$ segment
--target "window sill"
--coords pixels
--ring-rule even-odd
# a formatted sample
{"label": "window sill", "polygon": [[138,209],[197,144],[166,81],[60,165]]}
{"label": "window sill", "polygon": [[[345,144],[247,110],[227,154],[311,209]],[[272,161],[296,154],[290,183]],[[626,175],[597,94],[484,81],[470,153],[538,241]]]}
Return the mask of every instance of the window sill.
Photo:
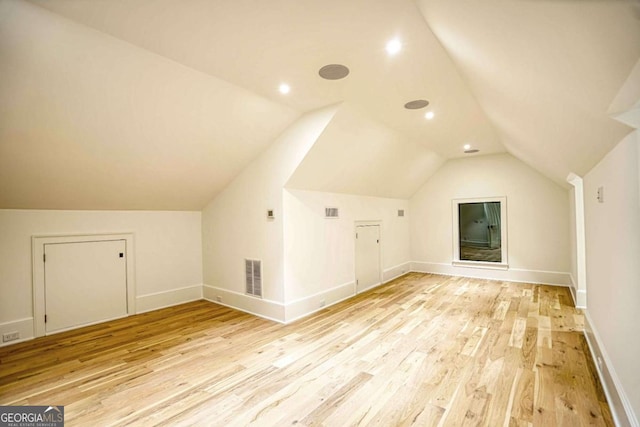
{"label": "window sill", "polygon": [[474,261],[456,260],[452,262],[452,265],[457,267],[476,268],[498,270],[508,270],[509,267],[507,263],[488,262]]}

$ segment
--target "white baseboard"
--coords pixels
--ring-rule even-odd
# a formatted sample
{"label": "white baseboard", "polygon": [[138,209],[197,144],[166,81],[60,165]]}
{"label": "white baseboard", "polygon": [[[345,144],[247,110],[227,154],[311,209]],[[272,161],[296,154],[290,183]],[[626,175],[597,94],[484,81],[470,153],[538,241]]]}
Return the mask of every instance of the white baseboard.
{"label": "white baseboard", "polygon": [[[569,272],[570,284],[570,291],[574,304],[575,305],[577,309],[577,301],[576,290],[577,286],[574,278],[572,274],[570,273]],[[583,308],[585,307],[580,307]]]}
{"label": "white baseboard", "polygon": [[203,298],[208,301],[222,305],[248,313],[263,318],[281,323],[285,323],[285,305],[279,302],[263,299],[205,284],[203,287]]}
{"label": "white baseboard", "polygon": [[[203,286],[203,299],[274,321],[288,324],[355,296],[355,283],[351,281],[283,304],[278,302],[257,298],[240,293],[208,285]],[[410,272],[411,263],[407,262],[387,269],[383,271],[383,282],[375,285],[368,289],[372,289]],[[217,301],[219,296],[222,301]]]}
{"label": "white baseboard", "polygon": [[292,301],[285,305],[285,315],[286,323],[291,323],[301,318],[308,316],[329,306],[333,305],[350,298],[355,295],[355,284],[352,280],[351,282],[336,286],[330,289],[319,292],[315,294]]}
{"label": "white baseboard", "polygon": [[612,414],[614,421],[617,426],[625,426],[640,427],[640,425],[622,385],[599,335],[590,317],[588,312],[585,312],[585,328],[584,333],[602,385],[604,389]]}
{"label": "white baseboard", "polygon": [[[202,285],[196,285],[188,287],[150,294],[137,296],[135,301],[136,307],[136,311],[129,314],[142,313],[158,309],[198,300],[202,299]],[[34,319],[30,317],[0,324],[0,346],[11,345],[20,342],[29,340],[34,338]],[[20,339],[7,342],[1,342],[1,337],[6,333],[19,332]]]}
{"label": "white baseboard", "polygon": [[[285,305],[286,317],[286,323],[288,324],[326,308],[356,296],[355,287],[355,283],[352,281],[317,293],[313,295],[290,302]],[[362,293],[383,285],[410,272],[411,263],[407,262],[388,269],[383,272],[383,281],[359,292]],[[321,307],[321,302],[325,303]]]}
{"label": "white baseboard", "polygon": [[577,285],[573,275],[569,273],[570,283],[570,289],[574,304],[576,308],[586,309],[586,290],[577,290]]}
{"label": "white baseboard", "polygon": [[577,290],[576,295],[576,300],[575,302],[576,308],[585,309],[587,308],[587,294],[586,290]]}
{"label": "white baseboard", "polygon": [[[34,338],[34,319],[30,317],[0,324],[0,346],[5,346],[14,344],[20,342],[29,340]],[[7,333],[12,333],[17,331],[19,334],[19,339],[6,342],[2,342],[2,336]]]}
{"label": "white baseboard", "polygon": [[386,282],[379,282],[366,287],[368,288],[358,289],[360,290],[356,293],[360,294],[366,292],[383,285]]}
{"label": "white baseboard", "polygon": [[386,283],[399,277],[411,271],[411,262],[406,262],[387,269],[383,271],[383,283]]}
{"label": "white baseboard", "polygon": [[136,299],[136,308],[135,313],[143,313],[184,303],[202,299],[202,285],[196,285],[187,287],[149,294],[137,296]]}
{"label": "white baseboard", "polygon": [[569,273],[563,272],[557,272],[530,270],[510,268],[505,270],[454,266],[450,264],[443,263],[423,262],[415,261],[411,263],[411,271],[417,272],[476,278],[517,282],[543,284],[562,286],[571,286]]}

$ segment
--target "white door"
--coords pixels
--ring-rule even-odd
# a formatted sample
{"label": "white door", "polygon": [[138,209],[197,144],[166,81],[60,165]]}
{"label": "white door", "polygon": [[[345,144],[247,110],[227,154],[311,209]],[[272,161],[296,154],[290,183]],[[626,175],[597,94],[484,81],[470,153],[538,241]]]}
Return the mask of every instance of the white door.
{"label": "white door", "polygon": [[126,249],[126,240],[82,242],[48,244],[44,244],[45,261],[44,265],[45,287],[45,325],[46,333],[56,332],[126,316],[127,312]]}
{"label": "white door", "polygon": [[381,283],[380,248],[380,229],[379,225],[369,225],[365,226],[356,226],[355,261],[356,289],[356,293],[360,293]]}

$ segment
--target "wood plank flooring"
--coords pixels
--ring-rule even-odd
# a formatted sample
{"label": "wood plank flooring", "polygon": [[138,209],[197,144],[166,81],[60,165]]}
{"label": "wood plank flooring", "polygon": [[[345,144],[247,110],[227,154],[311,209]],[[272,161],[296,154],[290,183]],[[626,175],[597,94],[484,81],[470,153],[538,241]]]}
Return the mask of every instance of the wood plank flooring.
{"label": "wood plank flooring", "polygon": [[0,405],[64,405],[67,425],[98,426],[115,425],[298,426],[407,425],[441,426],[481,425],[486,426],[519,425],[549,426],[614,425],[582,333],[583,315],[573,307],[568,290],[564,288],[412,273],[374,290],[286,326],[203,301],[191,303],[0,348]]}

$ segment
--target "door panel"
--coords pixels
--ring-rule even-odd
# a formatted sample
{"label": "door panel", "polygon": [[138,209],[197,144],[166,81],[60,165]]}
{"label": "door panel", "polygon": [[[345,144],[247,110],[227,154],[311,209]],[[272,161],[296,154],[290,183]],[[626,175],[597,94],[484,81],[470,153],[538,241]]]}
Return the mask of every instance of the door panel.
{"label": "door panel", "polygon": [[126,240],[83,242],[44,244],[44,250],[46,259],[44,265],[45,287],[46,333],[56,332],[125,316],[127,315],[126,248]]}
{"label": "door panel", "polygon": [[381,283],[380,250],[380,227],[376,225],[368,226],[356,226],[356,251],[355,262],[356,284],[356,292],[359,293],[364,291]]}

